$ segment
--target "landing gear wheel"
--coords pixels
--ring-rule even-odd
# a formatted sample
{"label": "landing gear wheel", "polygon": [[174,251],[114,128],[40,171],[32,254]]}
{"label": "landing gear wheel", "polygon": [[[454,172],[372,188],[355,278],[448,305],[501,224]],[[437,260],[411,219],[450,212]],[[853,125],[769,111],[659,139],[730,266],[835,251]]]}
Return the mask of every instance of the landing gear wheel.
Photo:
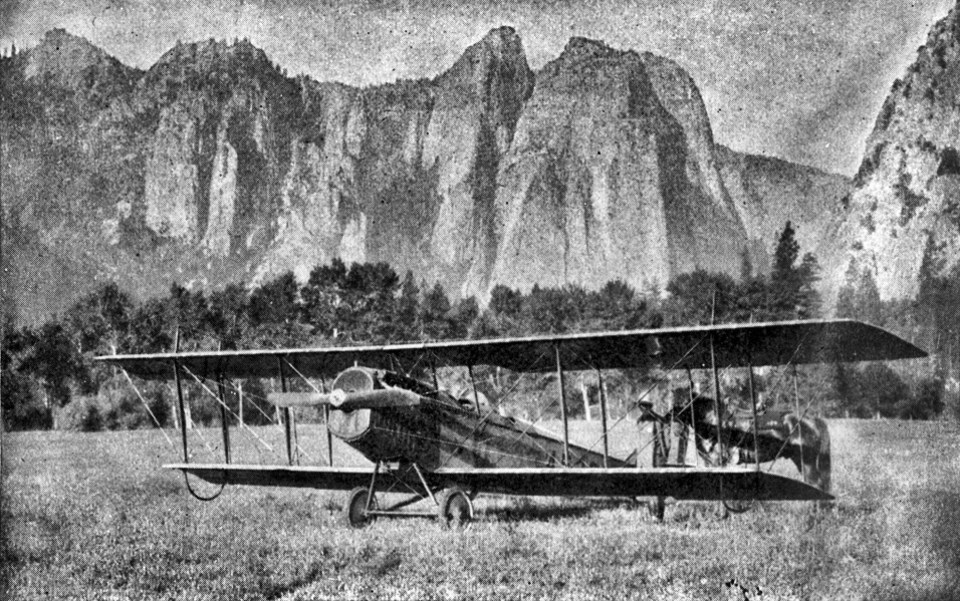
{"label": "landing gear wheel", "polygon": [[737,514],[745,513],[753,508],[756,501],[753,499],[741,499],[739,500],[724,500],[723,505],[730,513]]}
{"label": "landing gear wheel", "polygon": [[458,487],[453,487],[444,491],[438,500],[438,518],[443,525],[455,528],[467,525],[473,519],[473,508],[471,500],[465,491]]}
{"label": "landing gear wheel", "polygon": [[[373,520],[373,516],[368,515],[367,510],[367,505],[369,492],[367,488],[363,487],[359,487],[352,490],[349,494],[345,510],[345,517],[348,525],[358,528],[363,526]],[[370,504],[371,509],[376,508],[376,499],[375,496]]]}
{"label": "landing gear wheel", "polygon": [[648,508],[652,517],[658,522],[662,522],[664,518],[665,508],[665,497],[659,496],[649,502]]}

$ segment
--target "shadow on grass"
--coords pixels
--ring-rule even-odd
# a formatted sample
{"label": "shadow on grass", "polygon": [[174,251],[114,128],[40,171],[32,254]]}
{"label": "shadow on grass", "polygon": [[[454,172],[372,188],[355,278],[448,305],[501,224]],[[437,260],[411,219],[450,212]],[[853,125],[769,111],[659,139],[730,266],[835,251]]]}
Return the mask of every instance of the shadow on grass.
{"label": "shadow on grass", "polygon": [[305,587],[319,578],[322,571],[321,566],[319,562],[311,562],[303,570],[298,570],[292,575],[279,581],[265,581],[260,583],[259,592],[265,600],[274,600]]}
{"label": "shadow on grass", "polygon": [[570,518],[578,518],[588,516],[602,510],[625,507],[634,509],[648,515],[647,504],[628,499],[599,499],[576,501],[566,501],[561,504],[548,504],[540,503],[524,497],[506,500],[504,506],[490,507],[486,508],[482,514],[492,521],[509,523],[529,521],[538,522],[544,522]]}

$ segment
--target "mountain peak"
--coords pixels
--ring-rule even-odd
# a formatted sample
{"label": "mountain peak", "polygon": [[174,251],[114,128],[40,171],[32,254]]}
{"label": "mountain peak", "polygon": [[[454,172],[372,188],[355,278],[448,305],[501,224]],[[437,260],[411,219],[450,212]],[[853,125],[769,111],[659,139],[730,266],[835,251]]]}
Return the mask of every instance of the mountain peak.
{"label": "mountain peak", "polygon": [[837,253],[827,279],[834,292],[849,284],[846,277],[852,266],[870,271],[882,299],[912,298],[918,294],[925,274],[922,267],[932,259],[944,269],[935,275],[943,275],[960,265],[960,245],[956,234],[960,224],[956,210],[960,189],[956,157],[960,142],[960,8],[959,4],[932,27],[925,44],[918,49],[916,59],[893,84],[878,114],[847,202],[849,212],[844,221],[842,238],[848,241],[845,253]]}
{"label": "mountain peak", "polygon": [[437,78],[438,83],[451,83],[455,85],[479,85],[488,78],[491,65],[495,64],[500,65],[497,70],[522,75],[520,79],[533,81],[520,37],[512,27],[502,26],[490,30],[480,41],[467,48],[461,56],[449,70]]}
{"label": "mountain peak", "polygon": [[105,52],[84,38],[70,34],[66,30],[58,28],[47,32],[39,45],[28,51],[28,60],[25,73],[26,77],[51,76],[62,85],[73,85],[84,70],[100,65],[110,59]]}
{"label": "mountain peak", "polygon": [[264,51],[253,44],[246,38],[229,43],[225,40],[211,39],[187,43],[179,42],[161,57],[156,66],[167,65],[188,65],[207,69],[216,68],[234,62],[241,64],[270,64],[270,60]]}
{"label": "mountain peak", "polygon": [[596,58],[608,58],[620,55],[622,52],[616,50],[601,41],[591,39],[582,37],[571,37],[560,56],[560,58],[571,60],[576,60]]}
{"label": "mountain peak", "polygon": [[476,63],[484,56],[497,56],[511,62],[526,61],[520,37],[512,27],[502,26],[490,30],[481,40],[467,48],[464,53],[451,70],[455,70],[466,61]]}
{"label": "mountain peak", "polygon": [[481,43],[492,44],[499,44],[508,41],[513,41],[515,38],[520,39],[516,31],[513,27],[504,25],[496,28],[493,28],[482,38]]}
{"label": "mountain peak", "polygon": [[211,39],[186,43],[179,41],[150,68],[141,85],[146,89],[184,84],[189,88],[199,90],[214,90],[207,84],[214,78],[231,85],[223,85],[219,88],[222,93],[242,82],[275,85],[281,86],[285,80],[280,71],[270,60],[266,53],[246,39],[230,41]]}

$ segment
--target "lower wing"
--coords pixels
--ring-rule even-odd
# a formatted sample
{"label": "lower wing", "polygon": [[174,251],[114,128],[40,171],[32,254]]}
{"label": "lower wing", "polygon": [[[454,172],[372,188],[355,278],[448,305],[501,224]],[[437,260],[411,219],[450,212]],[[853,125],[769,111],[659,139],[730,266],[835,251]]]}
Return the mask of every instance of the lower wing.
{"label": "lower wing", "polygon": [[[755,470],[741,469],[671,467],[651,469],[621,468],[506,468],[502,469],[446,468],[422,473],[431,487],[442,488],[457,486],[480,493],[541,496],[623,497],[648,496],[672,497],[680,500],[832,500],[832,496],[815,487],[791,478]],[[368,467],[323,467],[215,464],[171,464],[163,467],[179,470],[215,484],[253,485],[342,490],[371,485],[373,469]],[[408,470],[394,479],[382,471],[375,482],[378,490],[396,489],[397,478],[421,490],[412,473]]]}

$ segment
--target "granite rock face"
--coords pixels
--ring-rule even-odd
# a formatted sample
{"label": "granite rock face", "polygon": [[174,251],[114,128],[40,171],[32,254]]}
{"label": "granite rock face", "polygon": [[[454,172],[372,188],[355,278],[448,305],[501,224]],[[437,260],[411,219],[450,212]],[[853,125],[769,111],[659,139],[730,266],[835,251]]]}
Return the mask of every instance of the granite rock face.
{"label": "granite rock face", "polygon": [[595,288],[616,277],[640,289],[662,288],[673,275],[699,268],[739,275],[745,253],[759,266],[778,234],[765,214],[798,222],[823,216],[819,202],[793,192],[786,204],[770,209],[795,182],[791,175],[763,179],[758,163],[715,146],[704,104],[694,83],[680,66],[662,57],[612,49],[597,41],[573,38],[559,57],[533,74],[516,31],[506,27],[492,30],[438,77],[362,88],[289,76],[248,41],[177,44],[146,72],[129,69],[80,38],[55,30],[37,47],[0,60],[2,93],[4,296],[14,300],[28,321],[60,310],[101,280],[112,279],[139,297],[163,293],[172,281],[210,288],[237,279],[256,284],[291,269],[303,281],[314,267],[338,257],[346,261],[384,261],[459,294],[485,296],[497,283],[522,288],[573,283]]}
{"label": "granite rock face", "polygon": [[777,240],[787,221],[791,221],[802,253],[811,252],[820,263],[829,262],[841,249],[841,244],[835,233],[844,216],[843,200],[852,182],[845,176],[827,173],[812,167],[799,165],[775,158],[738,153],[718,143],[715,152],[723,184],[731,198],[748,234],[751,265],[754,271],[760,273],[769,272]]}
{"label": "granite rock face", "polygon": [[[537,73],[537,85],[519,120],[513,143],[498,173],[494,238],[496,244],[494,256],[478,255],[472,279],[473,292],[495,283],[525,288],[534,283],[552,286],[575,283],[595,288],[616,277],[640,288],[665,285],[671,276],[698,268],[736,273],[747,237],[713,165],[711,134],[700,129],[707,122],[698,93],[685,98],[691,88],[673,89],[687,83],[669,62],[649,59],[656,78],[650,78],[645,59],[636,53],[616,51],[598,42],[574,38],[559,57]],[[657,90],[667,93],[667,110]]]}
{"label": "granite rock face", "polygon": [[845,283],[845,274],[867,271],[874,277],[882,299],[914,298],[919,290],[921,265],[935,266],[935,275],[943,275],[960,264],[960,86],[960,7],[956,7],[931,29],[925,45],[918,50],[917,58],[902,78],[895,81],[867,141],[864,158],[847,201],[848,211],[837,233],[844,242],[843,253],[837,253],[828,275],[833,292]]}
{"label": "granite rock face", "polygon": [[491,228],[494,185],[500,159],[510,146],[519,113],[534,84],[518,35],[510,28],[498,28],[470,48],[448,71],[431,81],[402,82],[361,90],[323,84],[311,87],[317,109],[310,111],[322,145],[300,139],[293,141],[292,162],[284,184],[279,224],[274,241],[257,273],[263,276],[290,268],[290,260],[296,257],[298,275],[304,278],[311,266],[339,257],[347,261],[386,261],[399,270],[411,269],[428,278],[443,281],[449,290],[457,290],[479,248],[484,247]]}

